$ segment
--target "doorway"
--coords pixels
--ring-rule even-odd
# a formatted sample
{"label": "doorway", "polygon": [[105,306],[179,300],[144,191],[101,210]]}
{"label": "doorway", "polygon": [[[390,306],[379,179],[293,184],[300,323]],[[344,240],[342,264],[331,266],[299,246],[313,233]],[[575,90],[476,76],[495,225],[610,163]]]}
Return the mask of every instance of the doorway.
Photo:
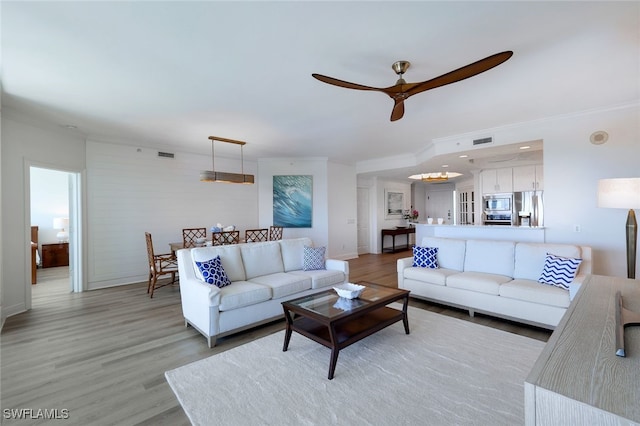
{"label": "doorway", "polygon": [[371,253],[370,246],[370,242],[371,238],[370,233],[370,205],[369,188],[359,187],[357,189],[357,238],[358,244],[357,251],[358,255]]}
{"label": "doorway", "polygon": [[426,193],[426,216],[434,219],[434,223],[437,223],[437,218],[442,218],[444,224],[454,224],[454,219],[453,213],[454,207],[454,192],[452,188],[444,188],[436,190],[429,188]]}
{"label": "doorway", "polygon": [[[53,274],[58,282],[57,289],[66,288],[66,292],[81,292],[83,288],[81,255],[82,251],[80,225],[82,221],[81,198],[81,173],[67,170],[62,170],[39,164],[29,164],[27,168],[28,172],[28,196],[29,204],[27,220],[34,226],[38,226],[38,250],[40,265],[36,272],[36,287],[38,283],[38,274],[45,278],[50,278]],[[27,308],[31,308],[33,299],[32,285],[29,281],[27,293]]]}

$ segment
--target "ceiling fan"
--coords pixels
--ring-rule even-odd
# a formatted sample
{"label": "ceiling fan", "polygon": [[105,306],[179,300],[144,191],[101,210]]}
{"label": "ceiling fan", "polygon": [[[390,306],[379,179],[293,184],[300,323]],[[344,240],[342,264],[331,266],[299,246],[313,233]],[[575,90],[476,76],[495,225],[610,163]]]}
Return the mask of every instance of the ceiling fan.
{"label": "ceiling fan", "polygon": [[410,66],[410,62],[406,61],[398,61],[393,64],[392,68],[399,77],[395,85],[385,88],[377,88],[348,82],[319,74],[313,73],[312,76],[320,81],[337,86],[351,89],[383,92],[391,97],[394,101],[394,106],[391,115],[391,121],[396,121],[403,117],[404,113],[404,101],[411,96],[424,91],[460,81],[476,75],[495,67],[506,61],[513,55],[513,51],[505,51],[490,56],[427,81],[415,83],[408,83],[404,80],[403,75]]}

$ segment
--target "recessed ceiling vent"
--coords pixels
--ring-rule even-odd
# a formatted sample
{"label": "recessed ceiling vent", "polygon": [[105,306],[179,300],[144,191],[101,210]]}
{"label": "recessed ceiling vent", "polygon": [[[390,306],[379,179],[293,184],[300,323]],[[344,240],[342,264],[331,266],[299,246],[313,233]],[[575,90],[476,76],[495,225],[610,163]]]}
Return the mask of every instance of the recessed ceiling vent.
{"label": "recessed ceiling vent", "polygon": [[174,153],[164,152],[158,152],[158,156],[161,157],[170,158],[174,158],[175,154]]}
{"label": "recessed ceiling vent", "polygon": [[492,137],[485,137],[487,138],[482,138],[473,140],[473,145],[479,145],[483,144],[492,143]]}

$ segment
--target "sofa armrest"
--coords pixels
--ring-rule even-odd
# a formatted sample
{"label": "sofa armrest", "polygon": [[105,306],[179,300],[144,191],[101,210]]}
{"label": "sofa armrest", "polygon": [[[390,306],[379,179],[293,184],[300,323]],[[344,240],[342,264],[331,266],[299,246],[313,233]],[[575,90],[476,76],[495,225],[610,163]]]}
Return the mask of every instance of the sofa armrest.
{"label": "sofa armrest", "polygon": [[397,272],[399,273],[403,272],[403,270],[407,268],[412,267],[413,263],[413,257],[408,257],[406,258],[401,258],[397,260]]}
{"label": "sofa armrest", "polygon": [[325,259],[325,269],[330,270],[340,271],[344,273],[345,277],[345,282],[348,282],[349,278],[349,264],[347,261],[334,259]]}
{"label": "sofa armrest", "polygon": [[217,286],[206,283],[196,279],[184,279],[180,278],[180,288],[181,296],[183,296],[183,301],[188,301],[200,304],[205,303],[208,307],[220,305],[220,294],[221,290]]}
{"label": "sofa armrest", "polygon": [[572,282],[570,283],[569,288],[569,294],[570,300],[573,300],[575,297],[582,284],[586,279],[588,276],[588,274],[579,274],[574,277],[574,278]]}

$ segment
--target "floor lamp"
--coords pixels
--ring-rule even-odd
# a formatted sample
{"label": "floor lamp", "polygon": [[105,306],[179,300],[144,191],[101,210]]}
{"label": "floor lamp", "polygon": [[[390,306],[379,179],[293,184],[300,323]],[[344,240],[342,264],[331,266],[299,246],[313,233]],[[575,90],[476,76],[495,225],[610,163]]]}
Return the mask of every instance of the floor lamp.
{"label": "floor lamp", "polygon": [[601,179],[598,183],[598,207],[613,208],[620,208],[629,209],[626,225],[627,270],[627,277],[635,280],[636,262],[637,230],[637,224],[634,209],[640,209],[640,178],[616,178],[614,179]]}

